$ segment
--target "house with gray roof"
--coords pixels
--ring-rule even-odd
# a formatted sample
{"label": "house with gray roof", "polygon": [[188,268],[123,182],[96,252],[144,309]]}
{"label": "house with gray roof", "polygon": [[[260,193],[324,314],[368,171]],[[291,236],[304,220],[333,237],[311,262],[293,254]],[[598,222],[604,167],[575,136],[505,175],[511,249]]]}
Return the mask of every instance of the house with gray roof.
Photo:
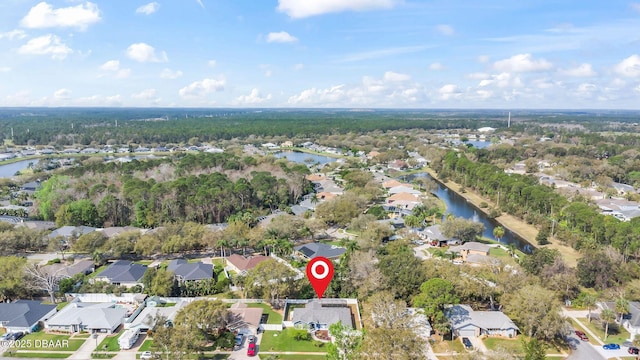
{"label": "house with gray roof", "polygon": [[114,303],[92,303],[72,302],[65,307],[54,316],[45,322],[45,329],[53,331],[58,331],[71,333],[75,333],[83,331],[92,332],[98,332],[110,334],[114,333],[123,322],[127,313],[127,309]]}
{"label": "house with gray roof", "polygon": [[94,231],[96,230],[96,228],[87,226],[63,226],[53,231],[47,236],[50,240],[59,237],[61,237],[65,239],[76,238]]}
{"label": "house with gray roof", "polygon": [[213,278],[213,264],[205,264],[201,262],[191,263],[184,259],[177,259],[175,260],[171,260],[168,265],[167,270],[173,272],[176,278],[179,282],[190,281],[199,281]]}
{"label": "house with gray roof", "polygon": [[18,300],[11,303],[0,303],[0,327],[4,327],[7,332],[31,332],[37,330],[39,324],[53,316],[56,312],[56,305],[51,305],[43,304],[39,301],[33,300]]}
{"label": "house with gray roof", "polygon": [[294,308],[292,316],[292,321],[297,328],[303,328],[311,330],[325,330],[329,328],[329,326],[340,321],[345,326],[352,328],[354,327],[350,308],[347,306],[338,306],[334,303],[323,304],[322,300],[310,300],[304,308]]}
{"label": "house with gray roof", "polygon": [[87,275],[95,271],[95,263],[91,260],[81,260],[71,265],[60,263],[55,264],[47,265],[42,268],[45,272],[51,276],[56,276],[60,278],[69,278],[81,273]]}
{"label": "house with gray roof", "polygon": [[[640,302],[634,301],[629,302],[628,310],[629,312],[623,316],[621,321],[623,326],[632,336],[636,335],[640,335]],[[601,302],[596,305],[601,309],[610,309],[616,312],[615,307],[615,302]]]}
{"label": "house with gray roof", "polygon": [[294,247],[294,250],[307,259],[311,259],[317,257],[324,257],[330,259],[340,258],[339,257],[346,252],[345,248],[327,244],[323,243],[310,243]]}
{"label": "house with gray roof", "polygon": [[461,245],[457,246],[451,246],[448,251],[455,254],[459,254],[462,258],[463,261],[468,261],[468,257],[472,255],[477,255],[474,257],[482,256],[487,257],[490,251],[490,247],[486,244],[481,243],[471,241],[473,242],[467,242]]}
{"label": "house with gray roof", "polygon": [[508,316],[499,311],[474,311],[469,305],[450,305],[445,311],[445,315],[449,320],[453,334],[459,337],[477,337],[482,335],[493,336],[501,336],[511,338],[515,337],[520,329],[517,326]]}
{"label": "house with gray roof", "polygon": [[147,269],[146,265],[137,264],[127,260],[117,260],[93,279],[93,281],[104,281],[116,285],[122,285],[128,287],[139,285],[142,285],[141,280]]}

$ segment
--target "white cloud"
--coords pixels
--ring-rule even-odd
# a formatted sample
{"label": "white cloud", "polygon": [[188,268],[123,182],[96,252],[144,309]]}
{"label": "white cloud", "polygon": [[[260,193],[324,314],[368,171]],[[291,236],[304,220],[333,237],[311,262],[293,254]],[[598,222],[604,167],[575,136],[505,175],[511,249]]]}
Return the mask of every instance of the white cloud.
{"label": "white cloud", "polygon": [[451,25],[444,24],[440,24],[436,26],[436,31],[443,35],[447,36],[451,36],[455,34],[455,30],[454,29]]}
{"label": "white cloud", "polygon": [[441,99],[446,101],[447,100],[459,98],[461,96],[461,92],[456,85],[452,84],[447,84],[443,86],[438,90]]}
{"label": "white cloud", "polygon": [[[107,72],[115,73],[115,77],[119,79],[129,78],[131,71],[132,70],[128,68],[122,69],[120,67],[120,62],[117,60],[111,60],[106,62],[100,66],[100,70]],[[98,77],[100,77],[105,75],[101,75]]]}
{"label": "white cloud", "polygon": [[158,11],[160,4],[156,2],[152,2],[141,6],[136,9],[136,13],[141,14],[150,15]]}
{"label": "white cloud", "polygon": [[107,71],[118,71],[120,67],[120,62],[117,60],[111,60],[104,63],[104,64],[100,66],[100,70]]}
{"label": "white cloud", "polygon": [[441,71],[446,69],[446,67],[442,64],[438,62],[433,62],[435,63],[430,64],[429,69],[433,71]]}
{"label": "white cloud", "polygon": [[174,71],[170,70],[172,69],[166,68],[161,72],[160,77],[163,79],[176,79],[182,76],[183,76],[183,72],[179,70]]}
{"label": "white cloud", "polygon": [[128,47],[126,53],[129,58],[139,62],[164,62],[168,61],[167,55],[164,51],[157,55],[155,49],[151,46],[145,43],[134,43]]}
{"label": "white cloud", "polygon": [[254,88],[249,95],[242,95],[238,97],[235,101],[236,105],[254,105],[263,103],[267,101],[271,100],[272,96],[271,94],[267,94],[266,96],[262,96],[260,92],[257,88]]}
{"label": "white cloud", "polygon": [[514,76],[509,73],[504,72],[496,75],[491,75],[487,78],[480,81],[478,85],[480,87],[484,87],[493,86],[499,88],[519,88],[523,87],[522,81],[519,76]]}
{"label": "white cloud", "polygon": [[586,97],[590,97],[593,93],[593,92],[597,90],[597,86],[595,84],[589,83],[581,83],[576,90],[576,93],[580,96]]}
{"label": "white cloud", "polygon": [[294,70],[299,71],[303,69],[304,69],[304,64],[300,63],[296,64],[293,67]]}
{"label": "white cloud", "polygon": [[363,11],[379,9],[388,9],[394,7],[400,0],[324,0],[320,1],[316,0],[279,0],[278,11],[285,13],[292,18],[302,18],[330,13],[334,13],[346,11]]}
{"label": "white cloud", "polygon": [[200,81],[196,81],[187,86],[180,89],[179,91],[179,95],[184,98],[202,98],[208,94],[212,92],[216,92],[225,90],[224,89],[227,81],[223,78],[216,79],[206,78]]}
{"label": "white cloud", "polygon": [[69,54],[73,53],[73,50],[63,43],[58,36],[51,34],[37,37],[30,40],[18,49],[18,53],[29,55],[50,55],[52,59],[59,60],[65,59]]}
{"label": "white cloud", "polygon": [[628,77],[640,77],[640,56],[636,54],[623,60],[614,67],[615,72],[623,76]]}
{"label": "white cloud", "polygon": [[474,80],[485,80],[491,77],[491,75],[486,73],[478,72],[474,72],[476,73],[471,73],[467,75],[468,78]]}
{"label": "white cloud", "polygon": [[389,82],[401,82],[410,80],[412,78],[408,75],[394,72],[390,71],[386,71],[383,77],[383,80]]}
{"label": "white cloud", "polygon": [[336,62],[353,62],[372,59],[381,58],[390,56],[403,54],[420,52],[430,47],[431,46],[409,46],[405,47],[397,47],[363,52],[350,54],[345,56]]}
{"label": "white cloud", "polygon": [[204,10],[205,6],[202,0],[196,0],[199,5],[200,5]]}
{"label": "white cloud", "polygon": [[142,91],[139,93],[135,93],[131,95],[131,98],[135,99],[150,100],[156,97],[157,92],[156,89],[150,88],[151,89],[146,89]]}
{"label": "white cloud", "polygon": [[267,42],[272,43],[274,42],[279,43],[286,43],[297,42],[298,40],[297,38],[284,31],[279,31],[281,32],[270,32],[267,36]]}
{"label": "white cloud", "polygon": [[488,63],[490,60],[490,56],[486,55],[481,55],[477,57],[478,61],[478,62],[483,63]]}
{"label": "white cloud", "polygon": [[54,98],[57,100],[66,100],[70,98],[71,92],[70,90],[63,88],[60,89],[54,92]]}
{"label": "white cloud", "polygon": [[16,40],[20,40],[25,38],[27,36],[25,32],[24,31],[19,29],[18,29],[13,30],[8,32],[0,33],[0,39]]}
{"label": "white cloud", "polygon": [[85,30],[88,26],[101,20],[99,7],[95,4],[90,2],[69,7],[54,9],[53,6],[45,2],[41,2],[31,8],[27,15],[21,21],[22,27],[30,28],[72,27],[81,30]]}
{"label": "white cloud", "polygon": [[532,54],[526,54],[521,54],[515,55],[510,58],[496,61],[493,66],[496,70],[506,72],[534,72],[552,69],[553,65],[545,59],[540,59],[536,60],[532,58]]}
{"label": "white cloud", "polygon": [[592,65],[587,63],[584,63],[576,67],[568,69],[560,70],[560,73],[567,76],[576,77],[592,77],[597,75],[597,73],[593,70]]}
{"label": "white cloud", "polygon": [[207,64],[208,66],[212,68],[216,66],[217,65],[217,61],[215,60],[209,60]]}

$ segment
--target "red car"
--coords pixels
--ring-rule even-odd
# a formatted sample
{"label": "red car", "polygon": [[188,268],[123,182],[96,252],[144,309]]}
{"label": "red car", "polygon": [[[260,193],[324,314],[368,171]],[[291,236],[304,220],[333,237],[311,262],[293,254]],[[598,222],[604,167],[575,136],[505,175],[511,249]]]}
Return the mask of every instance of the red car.
{"label": "red car", "polygon": [[249,356],[255,356],[256,354],[256,346],[254,342],[250,342],[248,345],[247,354]]}
{"label": "red car", "polygon": [[576,329],[575,334],[581,339],[579,340],[585,341],[589,341],[589,339],[584,332],[577,330]]}

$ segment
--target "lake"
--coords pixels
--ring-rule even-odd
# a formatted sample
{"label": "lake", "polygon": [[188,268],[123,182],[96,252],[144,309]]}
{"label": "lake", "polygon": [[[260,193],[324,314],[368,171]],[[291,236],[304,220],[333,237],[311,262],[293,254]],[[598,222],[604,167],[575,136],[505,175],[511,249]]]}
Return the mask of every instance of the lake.
{"label": "lake", "polygon": [[[484,224],[485,230],[482,236],[495,240],[493,233],[494,228],[501,225],[496,221],[487,217],[486,215],[463,197],[455,192],[450,190],[439,182],[436,181],[438,187],[434,194],[446,204],[447,214],[452,214],[456,217],[460,217],[476,221]],[[505,235],[500,241],[505,244],[514,244],[516,248],[526,253],[530,253],[533,249],[529,243],[511,231],[505,228]],[[430,175],[426,173],[421,173],[406,177],[408,181],[415,177],[424,177],[432,179]]]}
{"label": "lake", "polygon": [[13,177],[16,172],[26,169],[31,162],[34,165],[38,163],[40,159],[30,159],[28,160],[24,160],[8,164],[0,165],[0,178],[6,178]]}
{"label": "lake", "polygon": [[322,165],[333,162],[337,161],[337,158],[301,152],[289,151],[283,151],[272,154],[277,158],[285,158],[290,161],[298,163],[304,163],[308,165],[318,164]]}

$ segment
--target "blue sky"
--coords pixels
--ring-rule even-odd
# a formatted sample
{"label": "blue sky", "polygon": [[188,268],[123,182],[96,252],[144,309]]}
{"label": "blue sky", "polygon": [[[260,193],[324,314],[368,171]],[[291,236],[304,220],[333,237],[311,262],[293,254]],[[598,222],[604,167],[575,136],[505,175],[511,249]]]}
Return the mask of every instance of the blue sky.
{"label": "blue sky", "polygon": [[575,108],[640,109],[640,2],[588,0],[484,0],[224,0],[160,0],[154,1],[116,0],[79,1],[75,0],[1,0],[0,5],[0,106],[284,107],[407,108]]}

